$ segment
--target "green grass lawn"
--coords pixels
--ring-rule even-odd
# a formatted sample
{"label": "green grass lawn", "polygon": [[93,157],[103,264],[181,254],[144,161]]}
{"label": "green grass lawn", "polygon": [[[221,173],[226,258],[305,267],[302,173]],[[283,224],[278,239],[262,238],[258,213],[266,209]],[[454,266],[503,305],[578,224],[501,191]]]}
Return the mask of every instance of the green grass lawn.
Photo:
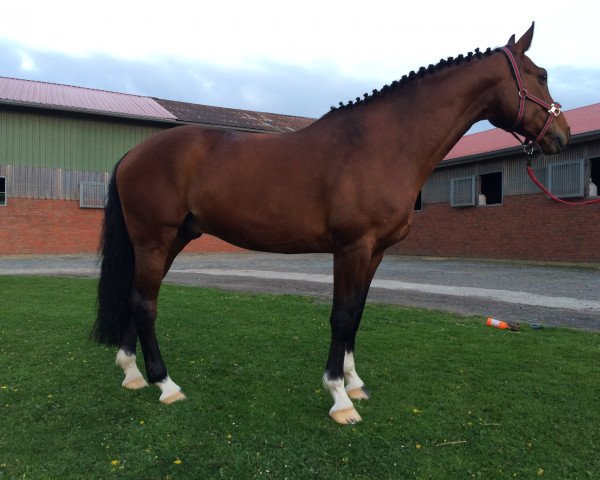
{"label": "green grass lawn", "polygon": [[92,343],[87,337],[94,316],[95,280],[0,276],[0,479],[207,479],[211,478],[340,479],[600,478],[600,335],[563,329],[530,330],[514,333],[485,327],[484,320],[424,310],[368,304],[357,341],[357,369],[371,391],[373,400],[356,406],[364,421],[354,426],[338,426],[326,416],[332,400],[320,384],[329,344],[328,304],[319,300],[292,296],[249,295],[166,285],[161,294],[157,333],[171,377],[181,385],[189,400],[169,406],[160,405],[157,387],[132,392],[121,388],[122,374],[114,362],[116,350]]}

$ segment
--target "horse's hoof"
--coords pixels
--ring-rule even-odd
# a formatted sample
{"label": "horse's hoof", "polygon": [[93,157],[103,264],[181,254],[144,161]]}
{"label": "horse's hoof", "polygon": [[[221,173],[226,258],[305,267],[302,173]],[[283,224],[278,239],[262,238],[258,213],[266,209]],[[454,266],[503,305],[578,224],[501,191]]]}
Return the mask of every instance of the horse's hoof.
{"label": "horse's hoof", "polygon": [[178,401],[185,400],[186,396],[180,391],[177,392],[163,399],[161,397],[160,401],[164,404],[169,405],[173,403]]}
{"label": "horse's hoof", "polygon": [[354,407],[352,407],[347,409],[330,412],[330,417],[335,421],[340,424],[347,425],[354,424],[363,420]]}
{"label": "horse's hoof", "polygon": [[148,384],[144,378],[140,376],[141,377],[134,378],[134,379],[127,382],[123,382],[122,386],[127,389],[137,390],[145,387],[149,385]]}
{"label": "horse's hoof", "polygon": [[348,391],[347,393],[350,399],[355,400],[368,400],[370,397],[370,393],[364,386]]}

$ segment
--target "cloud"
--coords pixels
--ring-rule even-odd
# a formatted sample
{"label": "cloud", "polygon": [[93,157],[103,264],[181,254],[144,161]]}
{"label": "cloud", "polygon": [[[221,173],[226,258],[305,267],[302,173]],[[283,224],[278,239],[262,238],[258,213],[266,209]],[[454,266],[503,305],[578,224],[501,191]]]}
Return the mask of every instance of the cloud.
{"label": "cloud", "polygon": [[[216,65],[199,61],[171,58],[166,56],[156,57],[149,60],[129,60],[96,53],[81,57],[29,48],[15,42],[0,39],[0,75],[65,84],[209,105],[312,117],[319,117],[327,112],[330,106],[352,99],[395,79],[387,77],[380,81],[363,80],[344,74],[339,68],[323,62],[312,62],[306,66],[291,65],[271,60],[257,60],[250,66],[236,66]],[[568,109],[600,102],[600,69],[549,67],[550,84],[552,95]],[[408,72],[397,72],[397,78]]]}
{"label": "cloud", "polygon": [[232,67],[164,57],[147,60],[126,60],[99,54],[80,57],[28,48],[11,42],[0,40],[0,75],[107,90],[224,107],[254,110],[293,115],[317,117],[327,112],[330,106],[354,97],[381,85],[372,86],[355,79],[347,78],[334,68],[321,64],[308,68],[265,61],[255,64],[251,67]]}
{"label": "cloud", "polygon": [[37,69],[33,59],[31,57],[27,52],[22,52],[21,55],[21,62],[20,69],[23,71],[29,72]]}

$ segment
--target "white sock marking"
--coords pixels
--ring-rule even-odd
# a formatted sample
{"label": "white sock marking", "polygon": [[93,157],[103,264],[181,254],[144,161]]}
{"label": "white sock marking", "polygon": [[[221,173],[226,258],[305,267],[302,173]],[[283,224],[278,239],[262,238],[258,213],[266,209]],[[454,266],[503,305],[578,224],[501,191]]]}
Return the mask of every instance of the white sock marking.
{"label": "white sock marking", "polygon": [[357,373],[355,367],[353,352],[346,352],[344,359],[344,375],[346,383],[346,387],[345,388],[346,392],[363,387],[364,383],[360,378]]}
{"label": "white sock marking", "polygon": [[330,414],[336,411],[349,409],[353,407],[353,403],[348,396],[346,391],[344,388],[344,382],[342,379],[336,380],[329,380],[325,372],[323,379],[323,385],[330,393],[334,401],[334,404],[330,410]]}
{"label": "white sock marking", "polygon": [[129,355],[123,350],[119,348],[116,358],[116,364],[122,368],[125,374],[125,378],[122,383],[123,386],[132,381],[139,378],[143,378],[142,374],[138,368],[136,362],[136,354]]}
{"label": "white sock marking", "polygon": [[181,390],[181,388],[167,376],[165,380],[155,383],[160,389],[162,393],[159,399],[161,401],[175,394]]}

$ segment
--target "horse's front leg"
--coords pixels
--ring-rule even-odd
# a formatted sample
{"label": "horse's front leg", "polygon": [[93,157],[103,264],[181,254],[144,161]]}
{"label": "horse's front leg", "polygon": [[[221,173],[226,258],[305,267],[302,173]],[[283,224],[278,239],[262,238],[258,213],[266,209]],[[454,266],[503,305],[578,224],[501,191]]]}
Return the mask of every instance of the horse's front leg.
{"label": "horse's front leg", "polygon": [[371,397],[369,391],[365,388],[365,384],[359,376],[356,371],[354,359],[354,351],[345,351],[344,362],[343,370],[344,368],[345,389],[350,399],[355,400],[367,400]]}
{"label": "horse's front leg", "polygon": [[[349,424],[361,421],[360,416],[354,407],[348,393],[357,390],[363,390],[364,384],[358,376],[354,367],[353,355],[355,338],[371,279],[381,259],[381,255],[374,255],[370,248],[360,245],[338,251],[334,255],[334,294],[332,312],[330,321],[332,334],[329,355],[323,381],[324,385],[332,395],[334,402],[329,414],[336,422],[343,424]],[[344,376],[349,382],[350,389],[344,388]]]}
{"label": "horse's front leg", "polygon": [[362,301],[359,307],[359,312],[354,321],[353,332],[351,341],[346,350],[344,358],[344,368],[345,389],[350,399],[355,400],[369,400],[370,394],[361,378],[358,375],[355,365],[354,353],[355,349],[355,339],[360,323],[369,288],[376,271],[383,257],[383,252],[372,255],[367,274],[367,278],[366,285],[363,291]]}

